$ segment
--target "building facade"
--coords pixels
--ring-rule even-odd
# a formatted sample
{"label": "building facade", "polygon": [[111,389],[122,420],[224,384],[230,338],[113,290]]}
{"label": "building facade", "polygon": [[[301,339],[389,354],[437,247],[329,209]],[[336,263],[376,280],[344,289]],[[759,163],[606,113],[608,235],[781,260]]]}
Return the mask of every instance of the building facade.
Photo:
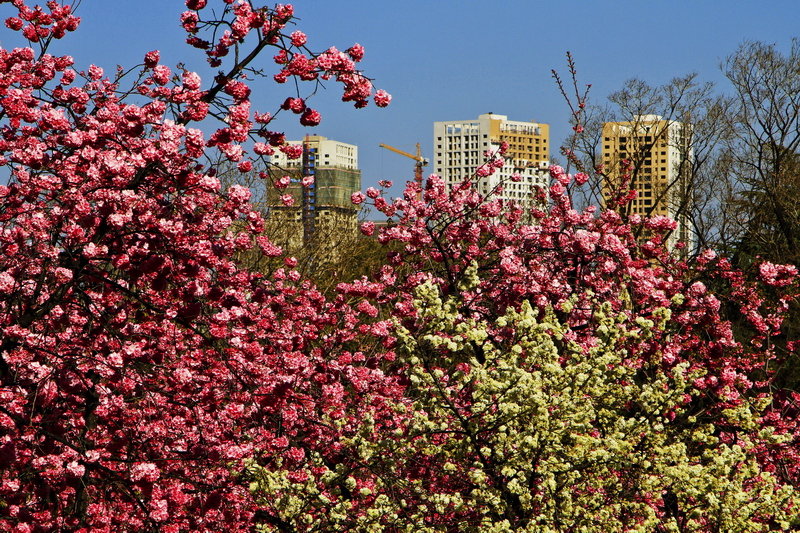
{"label": "building facade", "polygon": [[[268,196],[268,219],[278,223],[301,225],[300,235],[305,243],[315,237],[339,233],[355,233],[357,229],[358,207],[352,204],[351,195],[361,189],[361,172],[358,166],[358,147],[317,135],[310,135],[301,141],[288,141],[288,144],[303,146],[303,156],[299,159],[288,159],[284,153],[278,151],[270,158],[270,174],[274,183],[287,174],[291,180],[290,185],[283,190],[273,189]],[[290,206],[285,206],[280,197],[286,194],[291,194],[295,202]],[[313,182],[308,186],[302,186],[303,177],[313,177]],[[298,234],[295,228],[291,233]]]}
{"label": "building facade", "polygon": [[[623,186],[623,177],[629,179],[628,187],[637,191],[637,196],[625,207],[627,215],[654,216],[667,216],[677,221],[677,227],[668,237],[667,244],[672,247],[678,242],[686,243],[686,250],[691,250],[694,240],[689,215],[692,207],[690,184],[692,157],[690,126],[673,120],[667,120],[657,115],[637,115],[630,121],[608,122],[603,125],[603,141],[602,160],[605,178],[603,185],[603,197],[606,202]],[[642,238],[650,236],[643,233]]]}
{"label": "building facade", "polygon": [[[451,186],[473,177],[479,192],[485,195],[495,190],[498,184],[503,183],[503,191],[498,197],[530,206],[534,203],[534,186],[547,186],[549,180],[547,171],[549,164],[549,126],[546,124],[508,120],[507,116],[490,113],[479,115],[477,120],[434,122],[433,131],[434,147],[433,170]],[[504,166],[492,175],[483,177],[476,176],[476,170],[485,162],[486,152],[495,153],[503,143],[508,143]],[[522,179],[516,182],[510,178],[517,173]]]}

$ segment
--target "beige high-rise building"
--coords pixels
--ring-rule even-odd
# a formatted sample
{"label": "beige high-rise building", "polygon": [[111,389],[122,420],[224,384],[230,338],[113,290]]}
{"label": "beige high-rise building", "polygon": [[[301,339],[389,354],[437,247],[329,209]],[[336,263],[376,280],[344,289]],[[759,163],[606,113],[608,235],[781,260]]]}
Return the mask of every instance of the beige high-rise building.
{"label": "beige high-rise building", "polygon": [[626,206],[627,215],[637,214],[643,216],[668,216],[677,222],[677,228],[669,236],[666,244],[673,246],[678,242],[684,242],[690,251],[694,242],[692,229],[688,214],[691,207],[691,192],[689,188],[689,179],[693,154],[691,146],[691,132],[689,126],[677,121],[664,119],[657,115],[636,115],[632,121],[608,122],[603,125],[603,139],[602,160],[606,180],[603,186],[603,199],[607,202],[613,192],[619,190],[627,161],[630,180],[629,187],[637,191],[637,197]]}
{"label": "beige high-rise building", "polygon": [[[507,116],[489,113],[480,115],[476,120],[434,122],[433,134],[434,142],[434,172],[440,176],[451,186],[475,175],[475,170],[484,163],[486,151],[495,152],[505,141],[509,145],[505,157],[505,165],[493,175],[477,179],[476,184],[481,194],[489,194],[502,180],[504,189],[501,198],[516,201],[523,205],[531,205],[534,185],[547,186],[549,179],[547,171],[549,164],[549,126],[546,124],[508,120]],[[518,183],[511,180],[513,174],[519,174],[522,179]]]}

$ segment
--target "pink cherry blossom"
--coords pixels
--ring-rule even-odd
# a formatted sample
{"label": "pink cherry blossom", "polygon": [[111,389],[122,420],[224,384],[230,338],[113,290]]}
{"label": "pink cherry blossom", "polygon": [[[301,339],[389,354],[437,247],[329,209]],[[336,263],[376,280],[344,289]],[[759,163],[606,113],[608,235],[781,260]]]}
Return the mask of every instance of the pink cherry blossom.
{"label": "pink cherry blossom", "polygon": [[301,47],[306,44],[307,40],[307,35],[303,32],[298,30],[293,32],[290,36],[292,45],[296,47]]}
{"label": "pink cherry blossom", "polygon": [[158,64],[160,59],[160,55],[159,51],[155,50],[146,53],[144,60],[144,64],[146,68],[154,68]]}
{"label": "pink cherry blossom", "polygon": [[374,98],[375,104],[379,107],[384,107],[388,106],[392,99],[392,96],[386,91],[381,89],[375,92]]}
{"label": "pink cherry blossom", "polygon": [[310,108],[306,108],[301,117],[300,123],[305,126],[314,126],[319,125],[321,120],[321,116],[319,112],[315,110]]}

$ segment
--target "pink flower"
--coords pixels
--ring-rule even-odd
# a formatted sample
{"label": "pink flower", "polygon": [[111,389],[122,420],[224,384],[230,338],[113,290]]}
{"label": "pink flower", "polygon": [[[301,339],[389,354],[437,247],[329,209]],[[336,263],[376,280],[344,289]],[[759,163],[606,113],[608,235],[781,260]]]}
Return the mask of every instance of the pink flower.
{"label": "pink flower", "polygon": [[158,500],[154,500],[150,502],[151,511],[148,516],[153,520],[157,522],[163,522],[169,520],[169,515],[168,502],[162,498]]}
{"label": "pink flower", "polygon": [[8,28],[14,31],[19,31],[24,25],[24,21],[16,17],[11,17],[6,19],[5,23]]}
{"label": "pink flower", "polygon": [[300,119],[300,123],[305,126],[317,126],[321,120],[321,116],[319,112],[311,108],[307,108],[303,113]]}
{"label": "pink flower", "polygon": [[[565,188],[563,184],[558,181],[551,185],[550,190],[550,195],[554,198],[562,196],[565,192]],[[559,175],[563,177],[563,173]]]}
{"label": "pink flower", "polygon": [[307,35],[303,32],[298,30],[293,32],[290,37],[292,45],[296,47],[300,47],[306,44],[307,40]]}
{"label": "pink flower", "polygon": [[146,68],[151,69],[155,67],[158,63],[160,59],[160,54],[158,50],[154,50],[146,53],[144,60],[144,64]]}
{"label": "pink flower", "polygon": [[72,461],[66,465],[66,469],[73,477],[79,478],[83,476],[85,472],[85,467],[76,461]]}
{"label": "pink flower", "polygon": [[315,181],[313,176],[304,176],[301,181],[303,186],[305,187],[309,187],[314,184],[314,180]]}
{"label": "pink flower", "polygon": [[169,80],[171,76],[171,71],[168,66],[162,65],[158,65],[153,68],[153,73],[152,77],[155,82],[160,85],[165,85]]}
{"label": "pink flower", "polygon": [[392,96],[386,91],[381,89],[376,92],[374,96],[374,101],[377,107],[384,107],[388,106],[392,99]]}
{"label": "pink flower", "polygon": [[90,65],[88,72],[88,76],[90,80],[98,80],[102,77],[104,72],[102,68],[98,66],[94,65]]}
{"label": "pink flower", "polygon": [[253,144],[253,150],[256,154],[261,155],[271,155],[275,152],[271,147],[264,143],[258,142]]}
{"label": "pink flower", "polygon": [[360,192],[356,192],[351,195],[351,201],[354,205],[358,205],[363,203],[364,202],[366,198],[363,193]]}
{"label": "pink flower", "polygon": [[366,300],[363,300],[357,305],[357,309],[362,313],[366,314],[366,315],[374,318],[379,315],[379,311],[376,307]]}
{"label": "pink flower", "polygon": [[280,199],[284,206],[290,207],[291,206],[295,203],[295,201],[294,197],[290,194],[283,194],[285,195],[281,195]]}
{"label": "pink flower", "polygon": [[710,249],[705,249],[701,254],[701,258],[705,261],[710,261],[714,260],[717,256],[716,252]]}
{"label": "pink flower", "polygon": [[280,146],[280,151],[284,153],[289,160],[295,159],[299,159],[302,155],[303,151],[303,147],[300,145],[287,145]]}
{"label": "pink flower", "polygon": [[[73,279],[73,274],[72,270],[62,267],[57,267],[55,270],[55,274],[56,280],[60,283],[65,283]],[[2,292],[1,288],[0,292]]]}
{"label": "pink flower", "polygon": [[153,463],[136,463],[130,470],[130,479],[135,482],[143,480],[149,482],[153,482],[160,478],[160,472],[157,466]]}
{"label": "pink flower", "polygon": [[2,272],[0,275],[0,293],[10,293],[13,289],[15,285],[15,279],[7,272]]}
{"label": "pink flower", "polygon": [[250,199],[251,195],[251,191],[247,188],[240,185],[233,185],[228,191],[228,195],[231,200],[237,203],[245,203]]}
{"label": "pink flower", "polygon": [[292,461],[296,462],[300,462],[305,457],[305,453],[303,449],[298,447],[290,447],[283,455]]}
{"label": "pink flower", "polygon": [[645,221],[645,227],[656,230],[661,231],[669,231],[673,230],[677,228],[677,222],[671,218],[666,216],[660,215],[652,217]]}
{"label": "pink flower", "polygon": [[[199,21],[198,13],[191,11],[187,11],[182,13],[180,18],[183,29],[188,33],[192,34],[197,32],[197,24]],[[196,47],[203,48],[207,47],[207,43],[195,37],[190,37],[186,42]]]}
{"label": "pink flower", "polygon": [[564,168],[558,165],[551,165],[549,168],[550,177],[557,180],[559,177],[565,173]]}
{"label": "pink flower", "polygon": [[374,199],[380,196],[380,192],[376,189],[373,187],[369,187],[366,191],[366,196],[372,199]]}
{"label": "pink flower", "polygon": [[291,180],[290,176],[286,175],[285,175],[275,181],[275,187],[279,189],[284,189],[290,185],[291,181]]}
{"label": "pink flower", "polygon": [[361,224],[360,229],[361,233],[367,236],[373,235],[375,230],[375,223],[371,221],[366,221]]}
{"label": "pink flower", "polygon": [[477,177],[485,177],[489,176],[493,174],[494,170],[490,165],[484,164],[477,168],[475,172]]}
{"label": "pink flower", "polygon": [[261,113],[255,112],[254,117],[255,121],[260,124],[265,124],[269,123],[272,119],[272,115],[269,113]]}
{"label": "pink flower", "polygon": [[350,47],[347,51],[348,55],[354,60],[352,61],[358,62],[362,60],[364,56],[365,51],[363,46],[357,43]]}
{"label": "pink flower", "polygon": [[290,110],[297,114],[302,113],[306,108],[305,102],[302,98],[298,98],[288,97],[280,107],[285,110]]}
{"label": "pink flower", "polygon": [[770,262],[765,262],[759,265],[759,274],[761,279],[767,284],[771,286],[785,286],[791,284],[794,279],[797,275],[798,271],[796,267],[792,265],[777,265]]}
{"label": "pink flower", "polygon": [[250,97],[251,90],[247,84],[237,80],[230,80],[225,86],[223,90],[225,93],[231,95],[236,102],[241,102]]}
{"label": "pink flower", "polygon": [[274,244],[265,236],[258,236],[256,239],[257,244],[261,250],[266,256],[271,257],[279,257],[283,252],[282,248]]}

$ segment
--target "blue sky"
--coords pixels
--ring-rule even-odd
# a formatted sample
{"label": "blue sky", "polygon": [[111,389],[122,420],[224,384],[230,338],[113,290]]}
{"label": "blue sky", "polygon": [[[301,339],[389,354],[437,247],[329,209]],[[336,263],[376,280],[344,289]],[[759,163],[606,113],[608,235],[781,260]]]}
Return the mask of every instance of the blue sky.
{"label": "blue sky", "polygon": [[[292,139],[310,131],[359,146],[364,188],[381,178],[401,182],[412,177],[412,161],[377,147],[383,142],[411,152],[418,141],[429,156],[433,121],[470,119],[489,111],[517,120],[534,120],[551,124],[551,145],[558,146],[568,131],[569,111],[549,73],[554,68],[566,75],[565,53],[570,50],[576,59],[581,83],[592,83],[590,99],[598,104],[632,76],[656,85],[690,72],[698,72],[702,80],[718,82],[721,90],[727,90],[718,66],[743,40],[762,40],[787,50],[793,37],[799,35],[800,3],[796,0],[743,1],[677,0],[570,0],[552,1],[497,0],[493,3],[464,0],[407,0],[403,2],[304,0],[294,2],[299,28],[308,34],[311,49],[321,50],[333,44],[343,50],[357,41],[367,48],[362,65],[368,75],[395,97],[389,109],[356,109],[339,101],[340,89],[330,83],[326,91],[315,96],[311,105],[323,113],[323,123],[311,131],[295,124],[294,117],[285,116],[276,124]],[[83,20],[80,30],[59,44],[59,52],[73,54],[82,66],[94,62],[106,68],[137,64],[148,50],[161,49],[163,62],[171,66],[181,61],[207,75],[200,54],[184,45],[177,19],[184,6],[183,0],[82,0],[78,12]],[[254,107],[270,111],[289,94],[290,86],[260,85],[254,96]],[[17,45],[2,27],[0,45],[7,47]],[[262,63],[266,69],[275,67],[267,55]],[[1,7],[0,17],[12,15],[8,6]]]}

